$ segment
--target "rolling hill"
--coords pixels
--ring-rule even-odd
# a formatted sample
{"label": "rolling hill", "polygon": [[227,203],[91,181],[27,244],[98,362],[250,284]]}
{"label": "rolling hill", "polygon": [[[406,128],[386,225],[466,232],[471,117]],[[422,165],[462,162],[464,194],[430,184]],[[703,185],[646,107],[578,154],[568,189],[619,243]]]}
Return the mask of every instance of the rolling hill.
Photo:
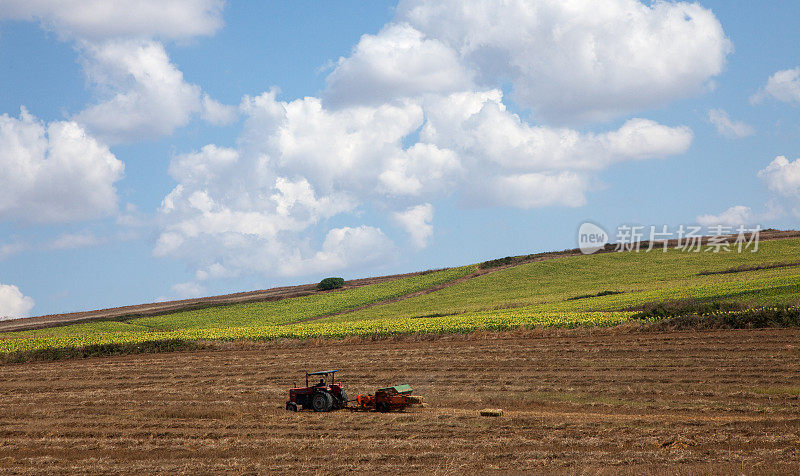
{"label": "rolling hill", "polygon": [[[58,357],[57,349],[67,349],[70,355],[78,349],[145,349],[151,346],[169,349],[215,340],[269,340],[283,338],[371,336],[419,333],[449,333],[529,327],[613,326],[634,320],[640,322],[682,315],[738,315],[746,310],[777,306],[790,309],[800,301],[800,239],[795,232],[766,232],[757,252],[687,252],[673,247],[664,252],[607,252],[583,256],[575,250],[524,256],[448,269],[348,282],[344,289],[317,293],[311,285],[166,304],[160,312],[123,308],[111,312],[79,315],[76,319],[46,317],[9,321],[28,330],[0,333],[0,352],[7,357],[47,352]],[[642,313],[653,308],[664,308],[658,313]]]}

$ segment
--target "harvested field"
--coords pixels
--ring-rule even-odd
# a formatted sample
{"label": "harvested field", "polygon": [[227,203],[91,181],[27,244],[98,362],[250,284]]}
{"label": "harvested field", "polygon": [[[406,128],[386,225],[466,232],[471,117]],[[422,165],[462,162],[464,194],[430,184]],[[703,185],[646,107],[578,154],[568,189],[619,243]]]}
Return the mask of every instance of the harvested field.
{"label": "harvested field", "polygon": [[[153,472],[169,473],[244,472],[412,471],[417,472],[587,472],[640,474],[643,470],[676,473],[799,473],[800,464],[800,331],[793,329],[739,330],[670,333],[638,332],[631,325],[608,329],[545,330],[446,336],[427,339],[360,340],[214,344],[215,350],[127,356],[0,366],[0,471],[18,474]],[[285,412],[285,389],[307,369],[337,367],[351,395],[390,384],[410,383],[430,407],[396,414]],[[481,418],[478,409],[503,408],[503,417]]]}

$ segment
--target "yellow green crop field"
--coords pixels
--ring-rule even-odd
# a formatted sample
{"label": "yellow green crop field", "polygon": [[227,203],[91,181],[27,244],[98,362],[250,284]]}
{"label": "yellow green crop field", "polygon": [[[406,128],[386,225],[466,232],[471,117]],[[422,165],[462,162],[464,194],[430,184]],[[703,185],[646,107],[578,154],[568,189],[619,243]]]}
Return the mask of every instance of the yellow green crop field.
{"label": "yellow green crop field", "polygon": [[186,340],[270,340],[282,338],[313,338],[318,337],[339,338],[351,336],[382,336],[421,333],[463,333],[478,330],[504,330],[521,327],[544,327],[611,326],[625,322],[632,313],[627,312],[553,313],[533,313],[502,311],[411,319],[380,319],[339,322],[320,320],[279,326],[273,325],[241,327],[200,328],[155,332],[86,332],[70,334],[33,336],[22,338],[8,338],[0,340],[0,354],[52,348],[77,347],[95,345],[135,343],[139,342],[177,339]]}
{"label": "yellow green crop field", "polygon": [[[676,250],[564,257],[514,266],[467,279],[433,292],[393,302],[384,302],[468,276],[477,269],[477,265],[463,266],[370,285],[270,302],[228,305],[151,317],[77,324],[54,328],[0,334],[0,354],[8,355],[27,351],[177,340],[190,341],[365,336],[423,333],[463,333],[478,330],[500,330],[521,327],[613,326],[627,321],[644,305],[673,300],[691,300],[734,303],[749,307],[768,306],[796,306],[800,300],[800,267],[795,263],[800,255],[800,239],[762,241],[758,252],[688,253]],[[735,272],[720,274],[704,274],[734,268],[745,267]]]}
{"label": "yellow green crop field", "polygon": [[[728,253],[688,253],[675,250],[632,253],[610,253],[585,256],[574,256],[525,264],[474,278],[433,293],[333,318],[345,320],[419,316],[484,311],[502,308],[521,307],[538,311],[603,311],[620,310],[662,300],[689,298],[736,300],[759,305],[796,304],[800,296],[800,266],[793,266],[725,274],[697,275],[703,271],[719,271],[739,266],[794,262],[800,260],[800,240],[788,239],[761,242],[758,252]],[[604,291],[616,291],[620,294],[572,300],[568,299]]]}
{"label": "yellow green crop field", "polygon": [[122,332],[138,332],[170,331],[186,329],[211,329],[233,327],[259,327],[284,324],[344,311],[349,309],[415,292],[462,277],[474,271],[475,265],[437,271],[410,277],[339,291],[285,299],[277,301],[236,304],[173,313],[159,316],[138,318],[125,321],[102,321],[43,329],[0,334],[0,338],[9,337],[35,336],[39,337],[68,334],[78,334],[115,331]]}

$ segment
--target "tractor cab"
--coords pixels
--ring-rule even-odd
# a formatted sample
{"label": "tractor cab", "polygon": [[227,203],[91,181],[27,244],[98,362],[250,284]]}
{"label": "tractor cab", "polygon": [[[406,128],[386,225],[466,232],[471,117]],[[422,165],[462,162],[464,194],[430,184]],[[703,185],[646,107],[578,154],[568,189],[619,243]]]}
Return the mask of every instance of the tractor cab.
{"label": "tractor cab", "polygon": [[310,408],[318,412],[324,412],[344,408],[347,404],[347,395],[341,384],[335,382],[335,373],[339,370],[324,370],[326,371],[310,372],[306,373],[305,387],[296,387],[289,389],[289,399],[286,403],[286,409],[290,411],[296,411]]}

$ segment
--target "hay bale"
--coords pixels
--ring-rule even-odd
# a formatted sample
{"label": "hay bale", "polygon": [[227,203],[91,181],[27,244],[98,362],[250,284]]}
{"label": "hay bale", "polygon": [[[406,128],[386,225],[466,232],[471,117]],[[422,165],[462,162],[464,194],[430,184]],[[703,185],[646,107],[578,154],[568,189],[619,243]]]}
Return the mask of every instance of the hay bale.
{"label": "hay bale", "polygon": [[412,404],[423,404],[424,402],[423,397],[414,395],[408,395],[405,397],[408,402]]}
{"label": "hay bale", "polygon": [[501,417],[503,414],[503,410],[501,409],[483,409],[479,411],[481,416],[497,417]]}

